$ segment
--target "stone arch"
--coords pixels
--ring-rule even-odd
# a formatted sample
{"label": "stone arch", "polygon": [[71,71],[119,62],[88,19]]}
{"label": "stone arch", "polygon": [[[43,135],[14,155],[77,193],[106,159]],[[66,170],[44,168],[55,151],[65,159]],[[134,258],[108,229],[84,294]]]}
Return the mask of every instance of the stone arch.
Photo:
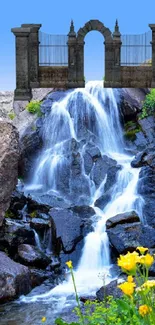
{"label": "stone arch", "polygon": [[77,34],[77,42],[80,43],[84,42],[84,39],[87,33],[89,33],[91,31],[98,31],[104,36],[105,42],[112,42],[113,40],[111,30],[110,32],[109,28],[105,27],[103,23],[98,20],[90,20],[85,24],[83,28],[80,28]]}

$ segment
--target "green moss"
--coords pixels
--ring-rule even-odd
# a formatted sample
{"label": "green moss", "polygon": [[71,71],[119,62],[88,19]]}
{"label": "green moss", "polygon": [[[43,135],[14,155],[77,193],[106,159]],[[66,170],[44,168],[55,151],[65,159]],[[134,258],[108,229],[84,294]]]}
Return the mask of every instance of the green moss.
{"label": "green moss", "polygon": [[5,218],[15,218],[15,215],[9,210],[8,209],[5,213]]}
{"label": "green moss", "polygon": [[26,109],[29,113],[33,114],[37,114],[38,117],[41,117],[43,115],[41,111],[41,106],[42,102],[40,101],[31,101],[31,102],[27,104]]}
{"label": "green moss", "polygon": [[30,213],[30,217],[33,218],[37,217],[37,211],[35,209],[34,211]]}
{"label": "green moss", "polygon": [[140,129],[131,129],[133,130],[129,130],[125,132],[125,137],[130,140],[133,141],[136,139],[136,133],[140,132]]}
{"label": "green moss", "polygon": [[9,114],[8,112],[8,116],[12,121],[16,116],[17,115],[13,112],[10,112]]}
{"label": "green moss", "polygon": [[141,127],[138,125],[136,121],[127,121],[129,122],[125,123],[124,127],[125,131],[124,136],[128,139],[132,141],[134,141],[136,138],[136,133],[140,132],[141,131]]}

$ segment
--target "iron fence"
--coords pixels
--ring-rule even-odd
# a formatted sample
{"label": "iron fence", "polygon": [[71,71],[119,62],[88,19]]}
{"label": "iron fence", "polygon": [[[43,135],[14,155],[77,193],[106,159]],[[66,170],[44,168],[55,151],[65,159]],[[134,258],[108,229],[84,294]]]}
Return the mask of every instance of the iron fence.
{"label": "iron fence", "polygon": [[122,35],[121,38],[122,43],[121,50],[121,65],[124,66],[130,66],[147,65],[151,65],[152,63],[152,47],[150,43],[152,40],[152,32],[151,30],[143,34],[135,35]]}
{"label": "iron fence", "polygon": [[68,39],[67,35],[53,35],[47,34],[43,32],[39,32],[39,43],[40,41],[39,48],[39,65],[42,66],[67,66],[68,64],[68,48],[67,43]]}

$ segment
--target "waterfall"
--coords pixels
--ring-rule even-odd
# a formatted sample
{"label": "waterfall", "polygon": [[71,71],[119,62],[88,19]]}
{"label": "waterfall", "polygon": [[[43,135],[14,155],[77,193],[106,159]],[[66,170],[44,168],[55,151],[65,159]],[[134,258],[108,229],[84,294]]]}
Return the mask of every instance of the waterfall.
{"label": "waterfall", "polygon": [[42,251],[42,249],[40,239],[38,234],[34,228],[33,230],[35,238],[35,243],[37,248],[41,251]]}
{"label": "waterfall", "polygon": [[[82,167],[81,172],[83,176],[83,181],[87,182],[89,189],[89,195],[85,194],[85,188],[81,187],[81,196],[85,199],[90,196],[88,204],[94,208],[96,215],[96,219],[94,223],[94,230],[86,236],[81,258],[75,271],[75,276],[78,292],[80,294],[93,294],[103,285],[103,281],[99,277],[99,273],[105,272],[107,284],[112,278],[110,269],[111,265],[109,245],[109,240],[106,231],[106,223],[107,219],[116,215],[127,211],[136,210],[142,220],[142,209],[143,201],[137,192],[137,187],[140,169],[131,167],[131,162],[133,158],[125,153],[124,149],[123,134],[120,122],[119,113],[117,102],[118,91],[111,89],[103,89],[102,82],[89,82],[84,89],[77,89],[70,93],[61,101],[53,104],[50,115],[45,118],[43,133],[44,147],[35,164],[35,172],[32,176],[32,183],[25,186],[25,190],[35,194],[55,192],[72,199],[70,188],[63,193],[59,184],[68,166],[72,149],[70,142],[68,140],[75,139],[79,147]],[[96,185],[91,174],[86,173],[84,166],[84,157],[86,145],[88,141],[94,144],[98,147],[102,155],[105,155],[115,160],[121,167],[117,173],[117,179],[111,190],[111,200],[108,202],[103,210],[95,207],[95,201],[103,194],[107,178],[107,174],[98,187]],[[22,300],[27,302],[42,299],[51,299],[55,296],[67,296],[73,293],[73,286],[70,276],[68,280],[53,289],[45,294],[40,295],[29,298],[24,297]],[[69,186],[71,183],[71,179],[69,179]],[[67,177],[71,177],[70,173]]]}

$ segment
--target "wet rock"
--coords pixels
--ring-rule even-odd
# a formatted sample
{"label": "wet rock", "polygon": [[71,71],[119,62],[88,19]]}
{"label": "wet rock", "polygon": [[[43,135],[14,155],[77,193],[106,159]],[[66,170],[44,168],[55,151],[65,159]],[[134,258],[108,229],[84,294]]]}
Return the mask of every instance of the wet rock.
{"label": "wet rock", "polygon": [[50,278],[52,278],[53,274],[54,273],[46,270],[44,270],[33,268],[29,268],[30,272],[31,286],[33,288],[40,285],[46,280]]}
{"label": "wet rock", "polygon": [[138,189],[138,193],[143,196],[144,201],[143,210],[143,214],[145,221],[146,219],[147,224],[155,228],[155,172],[154,168],[149,166],[144,166],[146,167],[142,167],[139,176]]}
{"label": "wet rock", "polygon": [[18,247],[18,258],[20,262],[26,265],[31,266],[37,267],[42,269],[46,268],[49,264],[51,260],[51,259],[42,252],[40,251],[34,246],[26,244],[23,244]]}
{"label": "wet rock", "polygon": [[126,88],[124,88],[120,90],[121,101],[120,104],[121,102],[120,108],[121,106],[121,111],[126,122],[127,121],[136,118],[137,113],[141,111],[142,107],[142,101],[145,99],[146,95],[149,91],[150,90],[142,88],[144,89]]}
{"label": "wet rock", "polygon": [[155,145],[155,117],[153,116],[148,116],[148,117],[143,119],[139,119],[138,122],[141,128],[143,133],[146,137],[148,141],[148,143],[154,143]]}
{"label": "wet rock", "polygon": [[29,225],[22,222],[15,222],[12,220],[6,219],[5,223],[1,229],[0,230],[0,249],[3,250],[8,249],[9,252],[13,257],[17,250],[17,247],[21,244],[35,244],[35,240],[34,231],[31,229],[30,229]]}
{"label": "wet rock", "polygon": [[107,185],[105,184],[106,189],[104,190],[108,190],[114,183],[116,178],[117,169],[118,171],[119,168],[116,161],[104,155],[95,161],[91,177],[93,180],[96,186],[98,187],[105,178],[107,174],[108,175],[106,183],[107,183]]}
{"label": "wet rock", "polygon": [[[139,222],[133,222],[135,223],[131,223],[117,224],[115,227],[107,229],[107,233],[109,237],[110,242],[112,246],[117,252],[119,254],[123,254],[128,252],[129,251],[133,251],[135,250],[137,246],[142,246],[150,248],[154,248],[155,246],[155,229],[149,226],[145,225],[143,225]],[[148,240],[149,237],[149,242]]]}
{"label": "wet rock", "polygon": [[155,169],[155,157],[154,148],[150,147],[148,149],[137,154],[134,159],[131,163],[131,166],[135,168],[138,168],[143,166],[147,166],[147,165]]}
{"label": "wet rock", "polygon": [[102,302],[103,301],[105,297],[112,296],[115,298],[119,298],[123,295],[121,291],[117,286],[118,284],[117,285],[117,280],[115,280],[111,282],[107,285],[100,288],[96,293],[96,294],[98,301]]}
{"label": "wet rock", "polygon": [[30,220],[30,225],[33,229],[38,230],[42,230],[44,231],[48,229],[50,225],[50,222],[47,220],[46,220],[39,218],[32,218],[31,222]]}
{"label": "wet rock", "polygon": [[122,224],[127,223],[127,224],[137,222],[141,221],[140,220],[140,219],[138,215],[135,211],[129,211],[131,212],[127,212],[119,214],[113,217],[108,219],[106,223],[106,228],[109,229],[114,227],[118,225],[118,224]]}
{"label": "wet rock", "polygon": [[25,178],[29,176],[29,171],[30,173],[31,168],[36,157],[36,155],[38,155],[43,145],[42,138],[40,134],[38,129],[32,127],[34,126],[31,125],[27,127],[23,133],[20,138],[20,151],[21,151],[19,167],[19,175]]}
{"label": "wet rock", "polygon": [[27,267],[13,261],[4,253],[0,251],[0,303],[3,303],[16,298],[22,294],[26,294],[31,290],[30,279],[30,273],[28,268]]}
{"label": "wet rock", "polygon": [[18,133],[15,127],[6,119],[0,119],[0,190],[1,188],[0,197],[0,226],[2,226],[3,221],[5,213],[5,211],[9,208],[11,197],[11,195],[17,183],[18,171],[19,149],[19,144]]}
{"label": "wet rock", "polygon": [[51,209],[49,213],[51,217],[52,223],[53,234],[52,241],[54,245],[59,242],[60,247],[59,248],[60,252],[62,250],[61,249],[66,253],[72,252],[75,248],[78,242],[82,240],[83,236],[82,232],[83,224],[79,216],[75,213],[69,209]]}
{"label": "wet rock", "polygon": [[100,198],[96,200],[95,205],[96,206],[100,208],[102,211],[104,208],[110,200],[111,199],[111,195],[110,191],[108,191],[105,193],[100,197],[98,197]]}

